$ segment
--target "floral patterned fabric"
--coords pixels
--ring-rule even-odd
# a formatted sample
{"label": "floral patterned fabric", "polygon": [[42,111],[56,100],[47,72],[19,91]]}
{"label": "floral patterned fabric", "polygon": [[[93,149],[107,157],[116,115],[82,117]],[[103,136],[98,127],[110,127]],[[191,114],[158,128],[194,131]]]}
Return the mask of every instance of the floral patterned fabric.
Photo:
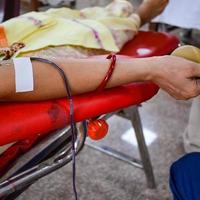
{"label": "floral patterned fabric", "polygon": [[44,57],[56,57],[60,56],[81,57],[85,57],[93,55],[105,54],[109,52],[119,52],[122,47],[127,41],[131,40],[138,31],[140,24],[140,19],[138,15],[133,12],[134,8],[127,0],[115,0],[106,7],[98,7],[86,8],[82,10],[73,10],[68,8],[50,9],[45,12],[31,12],[9,20],[2,24],[5,30],[8,45],[10,46],[14,43],[21,43],[25,45],[24,47],[15,52],[14,56],[28,56],[32,55]]}

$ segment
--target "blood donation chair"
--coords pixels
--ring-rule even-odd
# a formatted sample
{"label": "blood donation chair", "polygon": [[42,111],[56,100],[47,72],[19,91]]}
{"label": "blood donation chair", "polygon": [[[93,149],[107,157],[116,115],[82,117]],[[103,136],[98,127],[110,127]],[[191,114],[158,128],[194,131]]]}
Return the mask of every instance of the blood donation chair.
{"label": "blood donation chair", "polygon": [[[71,132],[69,126],[69,102],[65,99],[50,100],[39,102],[5,103],[0,103],[0,145],[4,145],[14,143],[4,153],[0,155],[0,171],[1,175],[0,190],[0,198],[9,199],[14,199],[18,196],[32,184],[42,177],[56,170],[70,162],[71,158]],[[100,92],[92,92],[85,94],[74,96],[73,100],[75,119],[77,123],[78,134],[76,142],[76,150],[77,154],[81,150],[85,143],[85,139],[87,135],[87,119],[95,118],[100,116],[100,118],[107,118],[107,114],[118,114],[122,115],[131,121],[136,134],[141,161],[131,158],[121,152],[117,152],[108,148],[95,148],[101,151],[127,162],[144,170],[149,188],[156,188],[151,161],[145,141],[137,105],[138,105],[150,99],[158,92],[159,88],[155,84],[148,82],[137,82],[109,89],[106,89]],[[165,33],[149,32],[145,32],[141,31],[135,38],[127,43],[119,54],[139,58],[153,56],[159,56],[169,54],[178,46],[179,40],[174,36]],[[93,144],[87,144],[94,148]]]}

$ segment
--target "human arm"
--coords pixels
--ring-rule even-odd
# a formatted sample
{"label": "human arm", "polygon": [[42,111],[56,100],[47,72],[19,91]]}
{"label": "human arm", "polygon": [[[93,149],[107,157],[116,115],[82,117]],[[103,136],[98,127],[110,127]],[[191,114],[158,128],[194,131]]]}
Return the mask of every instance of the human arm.
{"label": "human arm", "polygon": [[[157,57],[134,59],[133,58],[127,59],[117,59],[116,68],[107,86],[108,88],[136,81],[151,81],[157,84],[175,98],[178,99],[187,99],[196,96],[200,94],[200,85],[196,84],[198,82],[192,77],[200,77],[200,65],[184,59],[173,56],[163,56],[161,57]],[[14,70],[12,61],[7,61],[8,65],[2,64],[0,67],[0,99],[4,101],[11,101],[15,100],[20,101],[41,100],[59,98],[66,96],[66,93],[63,81],[59,74],[53,67],[48,64],[42,63],[37,61],[33,61],[34,83],[34,92],[15,93],[15,85]],[[98,86],[100,84],[108,69],[110,61],[105,59],[99,59],[95,58],[89,59],[74,59],[60,58],[52,60],[59,65],[65,72],[69,80],[69,83],[73,94],[79,94],[87,92],[94,91]]]}
{"label": "human arm", "polygon": [[169,1],[170,0],[143,0],[142,4],[139,7],[137,11],[137,12],[139,15],[141,19],[141,25],[146,24],[144,23],[150,22],[153,18],[162,13],[162,12],[165,8],[167,5]]}
{"label": "human arm", "polygon": [[[38,100],[51,99],[63,97],[67,95],[64,83],[59,73],[52,65],[37,61],[32,61],[33,68],[34,84],[34,92],[15,93],[15,75],[14,68],[12,60],[9,61],[3,62],[0,68],[0,99],[8,101],[11,100]],[[74,95],[83,93],[93,91],[99,86],[105,75],[108,70],[110,64],[110,60],[107,60],[105,56],[100,58],[80,59],[63,58],[55,59],[50,59],[55,63],[61,68],[63,69],[65,73],[68,78],[70,87]],[[141,60],[137,59],[122,59],[117,59],[116,67],[112,76],[106,87],[113,87],[127,83],[132,82],[132,80],[138,81],[143,80],[147,80],[148,65]],[[131,75],[132,71],[132,64],[137,66],[134,71],[135,73]]]}

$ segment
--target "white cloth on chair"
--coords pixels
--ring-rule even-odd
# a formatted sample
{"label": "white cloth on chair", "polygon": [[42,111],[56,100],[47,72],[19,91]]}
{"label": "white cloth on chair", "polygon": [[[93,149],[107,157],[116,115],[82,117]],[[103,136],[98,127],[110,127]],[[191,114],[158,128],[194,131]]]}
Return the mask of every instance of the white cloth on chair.
{"label": "white cloth on chair", "polygon": [[179,27],[191,29],[200,29],[200,0],[170,0],[168,5],[162,14],[155,18],[153,21],[154,22],[167,23],[165,24],[173,25]]}

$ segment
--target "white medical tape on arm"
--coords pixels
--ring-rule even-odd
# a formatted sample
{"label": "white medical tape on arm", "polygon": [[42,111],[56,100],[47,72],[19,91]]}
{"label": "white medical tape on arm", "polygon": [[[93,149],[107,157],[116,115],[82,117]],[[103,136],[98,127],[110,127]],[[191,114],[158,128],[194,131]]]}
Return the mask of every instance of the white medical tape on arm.
{"label": "white medical tape on arm", "polygon": [[32,64],[30,58],[26,57],[22,58],[14,58],[13,60],[15,72],[15,82],[16,92],[26,92],[33,91],[34,87],[33,74]]}

